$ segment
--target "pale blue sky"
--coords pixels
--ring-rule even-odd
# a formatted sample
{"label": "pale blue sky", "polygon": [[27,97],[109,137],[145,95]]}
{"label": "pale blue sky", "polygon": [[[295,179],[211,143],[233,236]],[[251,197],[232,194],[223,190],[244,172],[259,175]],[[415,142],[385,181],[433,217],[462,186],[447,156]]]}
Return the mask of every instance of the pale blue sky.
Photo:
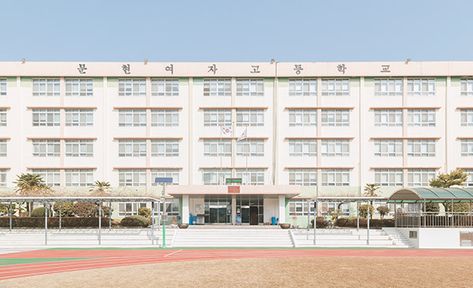
{"label": "pale blue sky", "polygon": [[272,58],[282,61],[311,61],[402,60],[409,58],[416,60],[473,60],[473,0],[322,0],[232,0],[190,0],[186,1],[116,0],[0,0],[0,60],[17,60],[24,58],[31,60],[140,61],[146,58],[153,61],[268,61]]}

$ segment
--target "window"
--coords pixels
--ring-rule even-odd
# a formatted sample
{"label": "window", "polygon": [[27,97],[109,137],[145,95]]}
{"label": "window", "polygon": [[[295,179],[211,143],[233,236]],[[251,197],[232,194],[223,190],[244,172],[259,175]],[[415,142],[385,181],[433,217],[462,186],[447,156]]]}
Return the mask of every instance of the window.
{"label": "window", "polygon": [[314,215],[314,206],[313,202],[309,202],[306,200],[292,200],[292,199],[288,201],[289,216],[307,216],[308,205],[310,207],[309,210],[310,215]]}
{"label": "window", "polygon": [[65,79],[66,91],[66,96],[93,96],[93,80],[91,79]]}
{"label": "window", "polygon": [[289,185],[311,186],[316,186],[317,184],[317,170],[315,169],[289,169]]}
{"label": "window", "polygon": [[464,185],[469,187],[473,186],[473,169],[465,169],[464,171],[467,175],[468,177]]}
{"label": "window", "polygon": [[316,96],[317,94],[317,80],[315,79],[289,79],[289,96]]}
{"label": "window", "polygon": [[94,185],[94,171],[91,169],[66,169],[65,172],[65,180],[66,178],[65,184],[66,186],[75,187],[89,187]]}
{"label": "window", "polygon": [[408,172],[408,186],[413,187],[425,186],[429,186],[429,183],[431,179],[435,178],[436,173],[436,169],[409,169]]}
{"label": "window", "polygon": [[146,186],[147,181],[146,180],[146,170],[144,169],[120,169],[118,173],[119,173],[119,186],[132,186],[137,187],[142,186]]}
{"label": "window", "polygon": [[33,96],[60,96],[60,80],[58,79],[33,79]]}
{"label": "window", "polygon": [[349,96],[350,92],[350,80],[348,79],[322,79],[322,96]]}
{"label": "window", "polygon": [[179,185],[180,181],[180,170],[178,169],[153,169],[151,170],[151,174],[152,186],[156,186],[160,184],[154,182],[157,177],[167,177],[172,178],[172,185]]}
{"label": "window", "polygon": [[152,96],[179,96],[179,79],[152,79],[151,82],[151,92]]}
{"label": "window", "polygon": [[203,95],[206,96],[231,96],[231,79],[223,79],[215,78],[213,79],[204,79]]}
{"label": "window", "polygon": [[91,109],[66,109],[65,112],[66,123],[64,124],[67,126],[93,126],[94,124],[94,111]]}
{"label": "window", "polygon": [[403,173],[402,169],[375,169],[375,182],[377,185],[384,186],[403,186]]}
{"label": "window", "polygon": [[374,116],[375,126],[389,126],[387,127],[402,126],[403,124],[403,113],[401,109],[390,109],[388,110],[375,110],[374,112]]}
{"label": "window", "polygon": [[408,95],[415,96],[431,96],[435,95],[435,79],[408,79],[407,82]]}
{"label": "window", "polygon": [[347,169],[323,169],[322,172],[322,186],[349,186],[350,184],[350,171]]}
{"label": "window", "polygon": [[436,145],[435,140],[408,140],[407,146],[408,150],[408,156],[415,157],[435,157],[435,151]]}
{"label": "window", "polygon": [[119,88],[119,96],[146,96],[146,80],[144,79],[120,79],[118,80]]}
{"label": "window", "polygon": [[317,124],[317,111],[314,109],[292,109],[290,110],[289,111],[289,126],[293,127],[298,126],[316,126]]}
{"label": "window", "polygon": [[376,79],[374,80],[375,86],[375,91],[374,95],[377,96],[401,96],[403,91],[403,80],[401,79]]}
{"label": "window", "polygon": [[33,156],[40,157],[59,157],[60,155],[60,141],[58,140],[33,140]]}
{"label": "window", "polygon": [[245,185],[264,185],[265,183],[265,170],[263,169],[236,169],[236,177],[242,179],[242,184]]}
{"label": "window", "polygon": [[147,121],[146,110],[142,109],[139,110],[137,109],[133,110],[119,110],[119,126],[122,127],[134,127],[145,126],[147,125]]}
{"label": "window", "polygon": [[179,155],[179,141],[177,140],[153,140],[151,143],[151,156],[156,157],[178,157]]}
{"label": "window", "polygon": [[203,181],[204,185],[224,185],[226,182],[225,178],[231,178],[232,174],[231,169],[203,169],[202,173]]}
{"label": "window", "polygon": [[322,140],[321,147],[322,156],[335,157],[342,157],[349,156],[349,144],[350,146],[349,140]]}
{"label": "window", "polygon": [[60,110],[58,109],[33,109],[32,112],[32,125],[35,126],[49,126],[47,127],[56,126],[60,126]]}
{"label": "window", "polygon": [[238,109],[236,112],[236,116],[237,126],[264,126],[264,110],[260,109]]}
{"label": "window", "polygon": [[473,139],[461,139],[461,156],[473,156]]}
{"label": "window", "polygon": [[349,126],[350,124],[350,111],[348,110],[344,110],[337,109],[333,110],[322,110],[321,120],[322,122],[322,126]]}
{"label": "window", "polygon": [[464,96],[473,96],[473,79],[461,79],[461,95]]}
{"label": "window", "polygon": [[231,140],[204,140],[204,156],[213,156],[211,157],[220,156],[231,156],[232,152],[232,145]]}
{"label": "window", "polygon": [[408,112],[408,126],[432,127],[436,126],[436,111],[431,109],[409,109]]}
{"label": "window", "polygon": [[473,109],[462,109],[461,112],[461,126],[473,126]]}
{"label": "window", "polygon": [[119,140],[119,157],[146,157],[147,155],[147,148],[146,141],[144,140]]}
{"label": "window", "polygon": [[243,157],[249,156],[260,157],[264,156],[264,140],[260,140],[252,139],[253,140],[245,139],[247,140],[239,141],[236,144],[236,150],[237,148],[236,155],[239,156],[245,156]]}
{"label": "window", "polygon": [[262,79],[237,79],[236,82],[236,95],[239,96],[264,96],[264,80]]}
{"label": "window", "polygon": [[147,203],[126,202],[121,202],[118,206],[118,212],[120,217],[130,216],[134,215],[138,215],[138,210],[141,208],[147,208]]}
{"label": "window", "polygon": [[6,96],[7,94],[7,80],[5,79],[0,79],[0,96]]}
{"label": "window", "polygon": [[60,170],[56,169],[34,169],[30,171],[34,174],[41,176],[46,185],[53,187],[54,186],[59,186],[61,185],[60,178]]}
{"label": "window", "polygon": [[7,110],[5,109],[0,109],[0,126],[7,126]]}
{"label": "window", "polygon": [[376,156],[389,157],[398,157],[402,156],[403,152],[403,145],[402,140],[375,140],[374,145],[374,155]]}
{"label": "window", "polygon": [[317,156],[317,144],[316,140],[298,139],[296,140],[289,140],[289,156],[304,157],[304,156],[313,157]]}
{"label": "window", "polygon": [[7,140],[0,140],[0,157],[6,157],[7,155]]}
{"label": "window", "polygon": [[179,110],[177,109],[162,109],[158,110],[151,110],[151,125],[155,127],[157,126],[160,127],[174,127],[179,126]]}
{"label": "window", "polygon": [[93,140],[66,140],[65,143],[65,151],[66,149],[65,156],[68,157],[93,157]]}
{"label": "window", "polygon": [[232,122],[232,111],[229,109],[207,109],[205,110],[204,111],[204,126],[208,127],[215,126],[221,126],[226,127],[231,126]]}
{"label": "window", "polygon": [[7,185],[7,170],[0,170],[0,187],[6,187]]}

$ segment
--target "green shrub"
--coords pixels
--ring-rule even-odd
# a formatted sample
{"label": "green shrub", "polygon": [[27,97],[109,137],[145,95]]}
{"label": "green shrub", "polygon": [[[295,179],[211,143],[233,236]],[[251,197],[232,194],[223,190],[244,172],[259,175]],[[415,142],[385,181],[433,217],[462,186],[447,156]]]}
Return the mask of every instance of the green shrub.
{"label": "green shrub", "polygon": [[365,218],[367,218],[368,214],[368,208],[369,210],[370,218],[372,218],[374,210],[374,207],[372,205],[364,204],[359,206],[359,213],[360,217]]}
{"label": "green shrub", "polygon": [[[324,217],[317,217],[317,223],[316,221],[317,227],[318,228],[324,228],[328,226],[328,222],[326,221],[325,221]],[[312,229],[314,226],[314,220],[312,219],[310,220]]]}
{"label": "green shrub", "polygon": [[[45,208],[43,207],[36,207],[38,208],[34,208],[31,213],[31,217],[45,217]],[[51,216],[50,210],[49,209],[48,215]]]}
{"label": "green shrub", "polygon": [[55,202],[53,206],[53,210],[55,213],[55,215],[59,215],[60,212],[61,216],[62,217],[70,217],[74,216],[74,212],[73,207],[74,209],[74,203],[72,202]]}
{"label": "green shrub", "polygon": [[151,216],[151,209],[146,207],[142,207],[138,209],[138,215],[148,218],[152,217]]}
{"label": "green shrub", "polygon": [[384,216],[390,212],[389,207],[385,206],[378,206],[376,210],[378,211],[381,217],[381,219],[384,219]]}
{"label": "green shrub", "polygon": [[73,205],[73,214],[78,217],[96,217],[98,214],[98,208],[96,204],[91,202],[78,202]]}
{"label": "green shrub", "polygon": [[[65,217],[61,219],[61,226],[64,228],[98,228],[98,218],[92,217]],[[33,228],[44,228],[44,217],[12,217],[12,227]],[[48,219],[48,227],[53,228],[59,227],[59,217],[52,217]],[[9,217],[0,217],[0,227],[9,227]],[[108,227],[109,223],[109,218],[102,218],[102,227]],[[112,223],[113,226],[113,220]]]}
{"label": "green shrub", "polygon": [[[395,227],[394,221],[394,219],[370,219],[370,228]],[[357,226],[357,219],[355,218],[340,218],[335,222],[335,226],[340,227],[356,228]],[[360,220],[359,224],[361,228],[366,228],[367,226],[367,219],[365,218],[360,218]]]}
{"label": "green shrub", "polygon": [[132,216],[126,217],[121,220],[120,225],[126,227],[148,227],[150,224],[150,219],[147,218],[139,215],[135,215],[137,216]]}

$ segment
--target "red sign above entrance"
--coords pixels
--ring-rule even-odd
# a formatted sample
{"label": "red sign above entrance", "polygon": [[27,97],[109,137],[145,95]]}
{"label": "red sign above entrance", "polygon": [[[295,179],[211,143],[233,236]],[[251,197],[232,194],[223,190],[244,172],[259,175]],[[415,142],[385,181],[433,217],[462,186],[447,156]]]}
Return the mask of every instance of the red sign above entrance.
{"label": "red sign above entrance", "polygon": [[232,194],[235,193],[240,193],[240,186],[228,186],[228,193]]}

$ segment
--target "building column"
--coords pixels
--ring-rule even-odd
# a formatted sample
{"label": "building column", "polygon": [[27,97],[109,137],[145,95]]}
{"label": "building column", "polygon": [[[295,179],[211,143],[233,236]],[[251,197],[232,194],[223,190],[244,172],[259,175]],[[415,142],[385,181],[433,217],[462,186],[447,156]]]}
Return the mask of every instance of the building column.
{"label": "building column", "polygon": [[278,202],[279,212],[279,223],[285,223],[286,221],[285,217],[286,213],[286,202],[285,195],[280,195],[278,196],[279,204]]}
{"label": "building column", "polygon": [[189,224],[189,195],[182,195],[182,207],[181,218],[182,218],[181,222],[184,224]]}
{"label": "building column", "polygon": [[236,215],[237,217],[236,210],[237,205],[236,200],[236,195],[232,195],[231,202],[231,221],[232,225],[236,225]]}

